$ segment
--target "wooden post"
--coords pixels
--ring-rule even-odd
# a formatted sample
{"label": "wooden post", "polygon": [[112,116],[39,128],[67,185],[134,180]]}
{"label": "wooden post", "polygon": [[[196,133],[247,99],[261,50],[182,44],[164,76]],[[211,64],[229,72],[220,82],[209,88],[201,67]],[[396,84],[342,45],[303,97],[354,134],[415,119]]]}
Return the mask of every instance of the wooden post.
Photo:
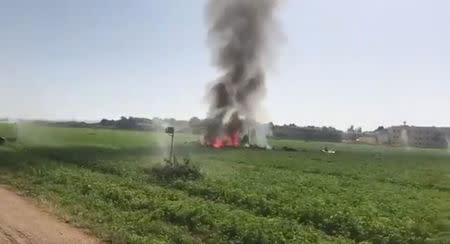
{"label": "wooden post", "polygon": [[18,142],[19,136],[18,129],[18,125],[16,121],[15,126],[15,138],[16,142]]}
{"label": "wooden post", "polygon": [[169,160],[172,165],[174,164],[173,148],[174,146],[174,133],[172,133],[171,136],[171,143],[170,152],[170,156]]}
{"label": "wooden post", "polygon": [[171,135],[171,143],[169,157],[169,162],[172,166],[174,163],[174,157],[173,153],[175,152],[173,152],[174,146],[174,127],[167,127],[165,131],[170,137]]}

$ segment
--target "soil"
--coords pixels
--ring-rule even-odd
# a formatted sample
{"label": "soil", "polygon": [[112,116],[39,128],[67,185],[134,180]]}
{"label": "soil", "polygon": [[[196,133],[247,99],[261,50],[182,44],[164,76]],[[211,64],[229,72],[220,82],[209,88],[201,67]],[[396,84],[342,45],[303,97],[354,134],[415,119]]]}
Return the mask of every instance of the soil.
{"label": "soil", "polygon": [[102,242],[95,238],[90,236],[81,230],[71,226],[61,221],[40,209],[31,202],[27,200],[10,190],[6,186],[0,185],[0,244],[63,244],[67,243],[86,244],[100,244]]}

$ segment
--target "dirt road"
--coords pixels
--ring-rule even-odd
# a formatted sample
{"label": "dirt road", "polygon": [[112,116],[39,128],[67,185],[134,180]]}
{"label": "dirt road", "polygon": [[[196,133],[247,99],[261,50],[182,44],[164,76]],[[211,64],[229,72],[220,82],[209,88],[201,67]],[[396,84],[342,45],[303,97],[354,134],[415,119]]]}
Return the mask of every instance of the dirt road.
{"label": "dirt road", "polygon": [[96,239],[69,225],[58,220],[54,217],[44,212],[22,197],[11,191],[7,187],[0,185],[0,244],[63,244],[67,243],[70,244],[74,243],[79,244],[98,244],[102,243]]}

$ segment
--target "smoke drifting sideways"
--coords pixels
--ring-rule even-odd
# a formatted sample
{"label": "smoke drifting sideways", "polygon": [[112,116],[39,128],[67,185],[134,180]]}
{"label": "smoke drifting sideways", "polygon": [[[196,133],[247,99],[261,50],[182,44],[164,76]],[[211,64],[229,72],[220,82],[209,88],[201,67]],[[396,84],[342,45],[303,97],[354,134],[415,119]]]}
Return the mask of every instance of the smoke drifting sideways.
{"label": "smoke drifting sideways", "polygon": [[222,136],[235,136],[242,131],[242,121],[255,121],[256,116],[266,92],[265,79],[267,70],[269,70],[275,59],[277,48],[281,45],[282,37],[276,14],[279,4],[278,0],[209,0],[206,9],[206,19],[208,27],[208,41],[212,54],[213,64],[222,73],[208,92],[209,109],[208,116],[209,122],[205,137],[206,141],[212,142]]}

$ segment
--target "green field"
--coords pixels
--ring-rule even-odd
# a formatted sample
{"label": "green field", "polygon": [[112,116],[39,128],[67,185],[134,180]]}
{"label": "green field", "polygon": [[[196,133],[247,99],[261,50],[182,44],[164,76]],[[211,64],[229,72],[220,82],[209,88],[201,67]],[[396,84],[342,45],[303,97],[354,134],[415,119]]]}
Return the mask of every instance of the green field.
{"label": "green field", "polygon": [[[194,181],[160,181],[149,173],[149,169],[161,163],[168,147],[168,136],[164,134],[116,130],[53,128],[20,124],[18,141],[0,147],[0,182],[14,187],[71,224],[87,228],[100,238],[117,243],[378,243],[450,243],[450,152],[446,150],[409,149],[372,146],[279,140],[272,140],[271,144],[276,148],[288,146],[300,149],[296,153],[279,150],[234,149],[216,150],[203,147],[196,143],[197,137],[189,135],[176,135],[176,151],[179,158],[188,157],[202,170],[204,178]],[[336,149],[336,155],[323,154],[319,149],[325,146]],[[11,133],[12,127],[0,123],[0,135]]]}

